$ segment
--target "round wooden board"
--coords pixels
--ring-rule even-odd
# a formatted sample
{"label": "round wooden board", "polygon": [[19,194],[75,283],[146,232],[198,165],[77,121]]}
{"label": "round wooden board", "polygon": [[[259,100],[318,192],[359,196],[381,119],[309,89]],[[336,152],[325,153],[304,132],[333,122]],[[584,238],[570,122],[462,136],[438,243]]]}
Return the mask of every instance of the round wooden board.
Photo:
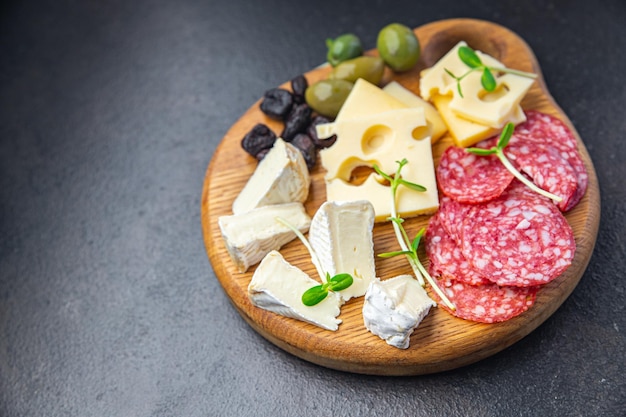
{"label": "round wooden board", "polygon": [[[233,201],[255,169],[257,161],[245,153],[240,145],[242,137],[258,122],[266,123],[279,135],[283,125],[267,118],[260,110],[258,101],[231,127],[216,150],[207,171],[202,192],[201,209],[203,233],[207,252],[217,277],[228,296],[246,322],[267,339],[281,348],[303,359],[329,368],[358,373],[384,375],[417,375],[445,371],[473,363],[501,351],[530,333],[555,312],[577,285],[587,266],[595,244],[600,218],[600,196],[595,170],[585,147],[569,119],[554,101],[544,83],[538,63],[531,49],[521,38],[504,27],[488,22],[470,19],[453,19],[430,23],[414,30],[422,46],[422,55],[416,68],[409,72],[398,74],[386,73],[383,83],[393,79],[417,93],[420,70],[431,66],[460,40],[464,40],[472,47],[492,55],[509,67],[536,73],[539,77],[521,104],[524,109],[535,109],[557,116],[569,125],[577,137],[580,151],[589,175],[589,187],[583,199],[566,217],[574,232],[577,248],[572,265],[560,276],[539,291],[535,305],[518,317],[502,323],[492,324],[475,323],[456,318],[439,308],[433,308],[411,337],[409,349],[403,350],[392,347],[366,330],[361,315],[363,297],[351,300],[342,307],[340,318],[344,321],[335,333],[254,307],[248,299],[247,288],[255,268],[239,274],[227,252],[217,223],[218,217],[230,214]],[[315,277],[315,270],[303,245],[297,239],[280,249],[286,260]],[[325,200],[323,170],[318,163],[312,173],[311,191],[305,205],[311,217]],[[374,228],[375,254],[399,249],[390,223],[379,223]],[[377,275],[383,279],[412,272],[405,258],[376,259]],[[406,220],[405,225],[411,237],[428,223],[428,215]],[[310,84],[325,77],[331,68],[320,67],[305,74]],[[436,164],[444,149],[453,142],[446,136],[432,147]],[[422,259],[427,262],[422,251]]]}

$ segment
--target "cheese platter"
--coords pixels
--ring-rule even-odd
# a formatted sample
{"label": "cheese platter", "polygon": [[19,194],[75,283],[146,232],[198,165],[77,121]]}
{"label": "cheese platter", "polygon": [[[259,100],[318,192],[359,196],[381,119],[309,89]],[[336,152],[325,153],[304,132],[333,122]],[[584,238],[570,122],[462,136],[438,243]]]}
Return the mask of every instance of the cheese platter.
{"label": "cheese platter", "polygon": [[[450,19],[430,23],[413,30],[421,45],[420,59],[413,69],[399,73],[386,68],[379,85],[398,84],[415,93],[420,93],[420,71],[433,66],[449,51],[462,42],[493,57],[508,67],[538,75],[519,104],[524,111],[538,111],[561,120],[572,131],[587,176],[588,186],[577,205],[564,213],[575,239],[575,249],[569,267],[537,291],[535,302],[527,311],[508,320],[496,323],[482,323],[461,319],[438,307],[433,307],[410,336],[410,346],[403,350],[391,346],[366,329],[363,317],[363,297],[353,297],[341,306],[339,329],[331,331],[309,323],[282,316],[258,307],[251,302],[248,289],[257,265],[251,265],[242,272],[230,256],[220,229],[220,219],[233,214],[233,204],[257,168],[258,162],[241,147],[241,140],[257,123],[263,123],[278,132],[282,130],[281,123],[266,116],[260,109],[261,99],[253,104],[228,131],[218,146],[206,172],[201,196],[201,217],[205,247],[216,276],[232,304],[251,327],[268,340],[291,354],[318,365],[349,372],[380,375],[418,375],[445,371],[470,364],[492,355],[510,346],[534,330],[552,315],[573,291],[584,273],[594,248],[600,217],[600,195],[594,168],[583,142],[569,119],[552,97],[541,75],[541,69],[530,47],[517,34],[498,24],[474,19]],[[310,170],[310,185],[303,206],[311,218],[327,199],[325,170],[319,162]],[[279,251],[283,258],[311,276],[315,276],[316,268],[303,244],[296,239],[282,246]],[[376,254],[398,250],[396,236],[389,222],[377,221],[373,228],[373,245]],[[413,273],[404,257],[386,258],[377,257],[375,261],[376,276],[384,279]],[[404,221],[404,227],[412,237],[418,230],[428,227],[432,212],[415,213]],[[443,154],[455,141],[447,132],[432,145],[432,160],[436,168]],[[304,74],[309,84],[325,79],[331,70],[330,66],[321,66]],[[426,265],[430,262],[421,246],[417,254]],[[366,53],[375,56],[378,51],[373,50]],[[280,87],[289,88],[287,83]]]}

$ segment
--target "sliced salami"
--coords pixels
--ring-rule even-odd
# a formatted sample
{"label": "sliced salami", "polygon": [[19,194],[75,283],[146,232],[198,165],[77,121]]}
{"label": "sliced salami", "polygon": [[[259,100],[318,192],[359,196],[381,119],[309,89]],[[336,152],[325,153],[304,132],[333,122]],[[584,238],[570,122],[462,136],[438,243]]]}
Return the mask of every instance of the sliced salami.
{"label": "sliced salami", "polygon": [[491,283],[488,279],[484,277],[472,268],[470,264],[461,252],[460,248],[457,244],[450,236],[443,226],[440,212],[430,218],[425,238],[425,245],[426,253],[430,261],[429,268],[430,275],[436,278],[444,277],[449,278],[453,278],[460,282],[472,285],[478,285]]}
{"label": "sliced salami", "polygon": [[[453,315],[462,319],[485,323],[492,323],[506,321],[524,312],[534,304],[538,287],[515,287],[499,286],[495,284],[477,285],[469,285],[450,278],[445,277],[436,281],[438,285],[455,306],[455,310],[448,309],[445,304],[440,302],[439,305]],[[434,290],[433,295],[438,298]]]}
{"label": "sliced salami", "polygon": [[515,143],[511,144],[505,149],[505,153],[510,160],[522,171],[530,177],[536,185],[545,190],[562,198],[557,204],[558,208],[563,211],[567,210],[576,194],[578,189],[577,174],[572,166],[558,152],[555,148],[545,144],[523,141],[518,141]]}
{"label": "sliced salami", "polygon": [[448,234],[459,246],[460,244],[462,225],[464,220],[471,209],[473,205],[469,204],[460,203],[446,196],[442,196],[440,199],[440,204],[438,213],[441,223]]}
{"label": "sliced salami", "polygon": [[497,157],[493,155],[485,156],[480,156],[467,152],[464,148],[451,146],[443,153],[436,171],[438,185],[444,194],[459,202],[476,203],[489,201],[499,196],[513,179],[513,175],[504,167]]}
{"label": "sliced salami", "polygon": [[509,286],[532,286],[544,284],[551,281],[563,272],[571,263],[576,247],[572,230],[563,215],[550,200],[535,193],[516,180],[498,199],[473,207],[463,224],[461,235],[461,250],[474,269],[498,285]]}
{"label": "sliced salami", "polygon": [[577,189],[566,205],[561,210],[567,211],[573,208],[582,198],[586,190],[588,183],[588,175],[586,168],[578,150],[577,141],[573,133],[565,123],[553,116],[536,111],[530,110],[526,112],[527,121],[517,126],[509,144],[530,142],[542,144],[554,148],[561,157],[568,162],[573,169],[576,175]]}

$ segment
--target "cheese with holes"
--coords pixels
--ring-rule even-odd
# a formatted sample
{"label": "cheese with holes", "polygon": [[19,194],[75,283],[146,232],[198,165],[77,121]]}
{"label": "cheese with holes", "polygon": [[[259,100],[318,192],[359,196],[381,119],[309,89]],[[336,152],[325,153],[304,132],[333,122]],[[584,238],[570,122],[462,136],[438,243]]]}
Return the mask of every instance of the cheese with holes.
{"label": "cheese with holes", "polygon": [[336,331],[341,321],[338,317],[342,303],[342,298],[337,294],[331,291],[326,298],[316,305],[312,306],[307,306],[302,303],[301,298],[304,292],[310,288],[320,284],[298,268],[288,263],[278,251],[271,251],[263,259],[255,271],[248,287],[248,296],[253,305],[286,317],[304,321],[328,330]]}
{"label": "cheese with holes", "polygon": [[371,116],[383,112],[399,109],[406,109],[408,106],[400,100],[386,93],[379,87],[359,77],[353,87],[341,108],[335,120],[337,122],[353,118]]}
{"label": "cheese with holes", "polygon": [[218,224],[227,249],[231,258],[240,272],[244,272],[251,266],[259,262],[268,253],[272,250],[277,250],[287,243],[296,238],[295,233],[289,228],[275,219],[281,217],[304,234],[309,228],[311,220],[302,203],[295,202],[259,207],[239,215],[222,216],[218,218]]}
{"label": "cheese with holes", "polygon": [[508,120],[515,109],[520,107],[521,101],[533,84],[535,79],[508,73],[496,78],[496,89],[492,92],[488,92],[481,86],[481,72],[475,72],[464,78],[461,83],[463,98],[455,91],[449,104],[449,108],[459,117],[497,129],[501,129]]}
{"label": "cheese with holes", "polygon": [[[435,106],[443,118],[456,145],[460,147],[468,147],[473,145],[484,139],[497,135],[500,131],[500,129],[495,128],[468,120],[456,115],[449,107],[452,96],[447,96],[435,95],[432,99]],[[513,111],[506,120],[506,122],[511,122],[517,125],[525,121],[526,117],[520,105],[514,107]]]}
{"label": "cheese with holes", "polygon": [[426,292],[418,282],[411,275],[401,275],[384,281],[376,280],[372,281],[366,293],[362,311],[365,326],[369,331],[378,336],[392,346],[403,349],[409,348],[410,336],[435,304],[428,296]]}
{"label": "cheese with holes", "polygon": [[425,117],[423,108],[404,108],[360,117],[356,117],[339,121],[326,125],[326,134],[337,134],[337,141],[333,146],[320,151],[321,163],[327,171],[325,175],[327,201],[338,201],[367,200],[374,206],[376,221],[386,220],[391,214],[391,192],[388,184],[384,184],[378,175],[372,174],[361,184],[355,184],[350,182],[354,169],[358,167],[372,167],[376,164],[382,171],[392,175],[398,168],[397,162],[405,158],[409,161],[402,171],[403,178],[410,182],[420,184],[428,189],[424,192],[415,191],[403,186],[398,187],[397,199],[398,213],[401,217],[407,217],[434,212],[438,207],[438,199],[430,137],[424,135]]}
{"label": "cheese with holes", "polygon": [[304,202],[309,194],[310,178],[307,166],[300,151],[292,145],[278,138],[264,159],[260,161],[251,177],[233,203],[232,210],[234,214],[240,214],[262,206],[292,202]]}
{"label": "cheese with holes", "polygon": [[375,277],[375,265],[373,241],[374,209],[371,203],[365,200],[358,201],[334,202],[328,201],[322,204],[314,216],[310,228],[308,238],[310,244],[320,261],[321,269],[332,276],[342,273],[347,273],[352,276],[353,282],[351,286],[341,291],[340,295],[346,301],[354,297],[359,297],[364,295],[370,283]]}
{"label": "cheese with holes", "polygon": [[[420,96],[425,100],[431,100],[434,95],[441,95],[458,94],[456,80],[448,74],[447,70],[459,77],[466,73],[470,69],[466,64],[462,62],[458,55],[458,51],[461,46],[467,46],[466,41],[460,41],[438,61],[431,67],[424,70],[420,73]],[[475,51],[484,64],[491,67],[504,67],[504,65],[492,57],[479,51]]]}
{"label": "cheese with holes", "polygon": [[446,133],[447,129],[446,125],[437,110],[434,106],[400,84],[396,81],[392,81],[382,88],[383,91],[399,100],[410,107],[420,107],[424,109],[428,132],[427,134],[431,137],[431,143],[435,143],[439,139]]}

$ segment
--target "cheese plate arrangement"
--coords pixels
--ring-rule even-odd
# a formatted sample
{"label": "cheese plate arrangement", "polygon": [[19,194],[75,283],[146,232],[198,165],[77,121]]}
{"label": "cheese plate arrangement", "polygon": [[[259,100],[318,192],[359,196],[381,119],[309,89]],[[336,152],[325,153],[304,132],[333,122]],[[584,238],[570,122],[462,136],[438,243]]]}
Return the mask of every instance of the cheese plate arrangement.
{"label": "cheese plate arrangement", "polygon": [[381,375],[416,375],[440,372],[471,364],[511,346],[547,320],[572,293],[588,265],[596,240],[600,214],[599,188],[593,164],[574,126],[549,93],[535,55],[522,38],[503,26],[475,19],[449,19],[410,29],[395,23],[381,30],[376,48],[365,52],[356,37],[350,34],[328,41],[328,63],[269,90],[240,117],[222,139],[207,169],[201,197],[201,219],[206,250],[218,280],[237,311],[250,326],[269,341],[297,357],[328,368],[357,373]]}

